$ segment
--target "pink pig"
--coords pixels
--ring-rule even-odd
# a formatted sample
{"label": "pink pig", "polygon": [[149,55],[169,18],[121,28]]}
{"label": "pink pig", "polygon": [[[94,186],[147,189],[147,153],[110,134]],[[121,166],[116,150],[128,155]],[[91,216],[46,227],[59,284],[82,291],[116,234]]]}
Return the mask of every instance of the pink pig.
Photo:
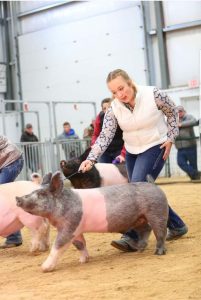
{"label": "pink pig", "polygon": [[166,254],[164,245],[167,231],[168,207],[166,197],[162,190],[152,183],[143,182],[137,183],[130,183],[90,189],[64,189],[60,171],[53,175],[50,173],[43,178],[42,187],[28,195],[16,198],[18,206],[22,207],[25,211],[48,218],[51,224],[57,228],[58,233],[54,244],[48,257],[42,266],[42,271],[52,271],[55,267],[60,256],[72,243],[80,251],[81,255],[80,260],[82,263],[87,261],[89,257],[83,232],[116,232],[123,233],[130,229],[136,229],[140,235],[140,241],[136,243],[136,248],[141,251],[145,249],[152,228],[157,241],[155,254],[160,255]]}
{"label": "pink pig", "polygon": [[17,181],[0,185],[0,235],[5,237],[19,230],[25,226],[31,229],[32,234],[32,238],[30,250],[31,252],[38,251],[46,251],[49,247],[49,224],[48,220],[42,217],[29,214],[22,209],[16,205],[16,196],[21,196],[25,194],[30,193],[41,187],[37,184],[29,181]]}

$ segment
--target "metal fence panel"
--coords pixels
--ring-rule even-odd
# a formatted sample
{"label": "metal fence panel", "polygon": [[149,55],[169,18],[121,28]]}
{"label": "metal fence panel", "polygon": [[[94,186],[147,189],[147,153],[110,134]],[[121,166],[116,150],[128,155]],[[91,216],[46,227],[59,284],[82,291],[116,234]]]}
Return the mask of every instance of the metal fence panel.
{"label": "metal fence panel", "polygon": [[[18,179],[23,180],[29,180],[31,173],[36,172],[40,173],[42,176],[49,172],[54,172],[60,169],[60,161],[78,157],[90,146],[90,140],[79,140],[73,140],[51,141],[28,143],[18,143],[17,146],[22,150],[24,158],[24,165],[23,169],[21,173],[18,177]],[[178,167],[177,162],[177,149],[173,146],[171,151],[170,156],[165,165],[159,176],[163,177],[174,176],[182,176],[186,174]],[[200,140],[197,140],[198,165],[198,169],[201,170],[201,151]]]}
{"label": "metal fence panel", "polygon": [[33,142],[29,143],[25,142],[16,144],[21,150],[23,152],[24,162],[24,166],[22,171],[18,177],[18,179],[23,180],[29,180],[30,176],[33,172],[37,172],[43,176],[45,174],[49,172],[54,172],[60,169],[60,161],[64,159],[64,160],[68,160],[72,158],[79,157],[90,145],[90,141],[86,139],[87,140],[69,140],[57,141]]}

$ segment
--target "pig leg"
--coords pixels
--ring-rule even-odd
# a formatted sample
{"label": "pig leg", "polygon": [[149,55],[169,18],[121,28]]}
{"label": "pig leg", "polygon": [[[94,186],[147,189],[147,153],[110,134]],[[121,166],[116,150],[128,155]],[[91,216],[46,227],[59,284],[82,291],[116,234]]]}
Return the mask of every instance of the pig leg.
{"label": "pig leg", "polygon": [[64,227],[63,230],[59,231],[58,232],[56,239],[52,247],[49,255],[45,261],[42,265],[42,270],[45,272],[53,271],[54,270],[59,258],[61,257],[65,250],[67,250],[71,244],[73,239],[74,239],[73,234],[68,232]]}
{"label": "pig leg", "polygon": [[81,235],[76,237],[77,238],[73,240],[73,245],[79,250],[81,255],[79,261],[82,263],[84,263],[88,261],[89,260],[89,256],[86,246],[86,242],[82,233]]}
{"label": "pig leg", "polygon": [[165,221],[164,224],[160,223],[161,224],[152,223],[151,225],[155,236],[157,241],[156,245],[156,249],[155,254],[158,255],[162,255],[166,254],[165,243],[167,231],[167,226]]}
{"label": "pig leg", "polygon": [[140,252],[144,251],[144,250],[147,246],[149,237],[152,230],[151,226],[149,224],[145,224],[140,227],[136,229],[135,229],[138,234],[139,238],[139,241],[137,243],[137,248]]}
{"label": "pig leg", "polygon": [[45,250],[49,249],[49,237],[50,227],[49,222],[48,220],[44,218],[42,223],[41,226],[37,229],[31,229],[32,235],[32,239],[30,248],[30,252],[43,251],[47,251]]}
{"label": "pig leg", "polygon": [[60,258],[66,249],[70,246],[71,242],[70,242],[59,248],[56,248],[55,243],[54,244],[52,247],[49,255],[45,261],[42,265],[42,268],[43,272],[49,272],[54,270],[59,258]]}

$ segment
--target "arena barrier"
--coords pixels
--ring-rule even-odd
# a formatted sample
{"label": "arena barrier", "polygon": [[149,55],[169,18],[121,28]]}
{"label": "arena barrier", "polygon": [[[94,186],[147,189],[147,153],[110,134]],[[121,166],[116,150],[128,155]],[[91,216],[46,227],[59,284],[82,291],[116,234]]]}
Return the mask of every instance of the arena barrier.
{"label": "arena barrier", "polygon": [[72,158],[79,157],[90,145],[90,140],[86,139],[81,140],[78,139],[74,140],[64,140],[56,141],[34,142],[26,143],[28,142],[18,143],[15,144],[20,148],[23,153],[24,161],[24,166],[22,171],[18,177],[19,180],[29,180],[30,176],[33,172],[37,172],[43,175],[49,172],[54,172],[60,169],[60,161],[64,159],[64,160],[68,160]]}
{"label": "arena barrier", "polygon": [[[31,173],[36,172],[40,173],[42,176],[50,171],[54,172],[60,169],[60,161],[64,159],[64,160],[68,160],[72,158],[79,157],[90,145],[90,140],[85,139],[83,140],[78,139],[74,140],[50,141],[41,142],[23,143],[18,143],[17,146],[22,150],[24,158],[24,165],[23,169],[21,173],[18,177],[18,179],[23,180],[29,180]],[[160,174],[160,177],[180,176],[184,176],[186,174],[177,166],[177,150],[173,144],[170,156]],[[201,150],[200,141],[201,140],[197,139],[197,147],[198,169],[201,170]]]}

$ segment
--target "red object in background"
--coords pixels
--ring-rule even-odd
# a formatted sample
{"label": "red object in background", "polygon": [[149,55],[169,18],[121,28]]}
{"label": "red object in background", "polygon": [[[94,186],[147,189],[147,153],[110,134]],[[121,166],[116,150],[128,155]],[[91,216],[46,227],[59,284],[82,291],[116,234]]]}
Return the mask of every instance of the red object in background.
{"label": "red object in background", "polygon": [[196,79],[191,79],[193,80],[189,80],[188,85],[190,88],[195,88],[199,87],[199,81]]}

